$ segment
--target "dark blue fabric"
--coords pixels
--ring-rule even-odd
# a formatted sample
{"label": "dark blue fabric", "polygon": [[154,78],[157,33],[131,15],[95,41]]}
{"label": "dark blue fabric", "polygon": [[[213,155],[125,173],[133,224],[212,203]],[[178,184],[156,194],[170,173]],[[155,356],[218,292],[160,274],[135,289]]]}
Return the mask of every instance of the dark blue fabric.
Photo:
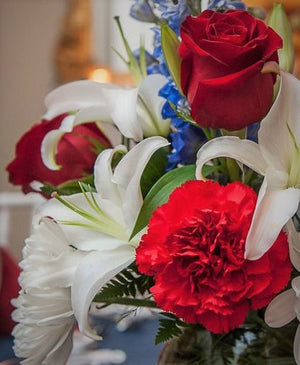
{"label": "dark blue fabric", "polygon": [[150,319],[138,321],[132,324],[130,328],[121,333],[111,321],[103,319],[97,319],[99,329],[103,337],[103,340],[98,342],[98,347],[103,349],[107,348],[117,350],[123,350],[127,356],[126,361],[121,365],[155,365],[158,357],[163,345],[162,344],[156,345],[154,342],[158,327],[158,320],[154,320]]}
{"label": "dark blue fabric", "polygon": [[12,349],[13,343],[13,339],[11,336],[3,337],[1,335],[0,340],[0,361],[2,361],[10,359],[15,357],[14,353]]}

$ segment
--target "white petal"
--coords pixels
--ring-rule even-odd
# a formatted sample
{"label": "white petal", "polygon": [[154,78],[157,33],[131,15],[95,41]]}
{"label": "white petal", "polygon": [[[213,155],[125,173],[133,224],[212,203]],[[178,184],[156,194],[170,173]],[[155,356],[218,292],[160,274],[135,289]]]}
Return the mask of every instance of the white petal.
{"label": "white petal", "polygon": [[231,136],[224,136],[209,141],[203,145],[200,149],[197,154],[196,169],[196,179],[203,179],[202,173],[202,169],[205,164],[209,161],[215,158],[220,157],[227,157],[232,158],[246,165],[255,171],[261,174],[264,174],[266,169],[266,164],[257,144],[249,140],[244,140],[237,137]]}
{"label": "white petal", "polygon": [[84,124],[84,123],[96,121],[97,122],[101,122],[112,123],[112,121],[109,110],[106,104],[102,105],[93,105],[82,109],[78,111],[78,112],[75,116],[75,120],[74,125]]}
{"label": "white petal", "polygon": [[281,190],[273,189],[268,187],[263,197],[259,196],[259,200],[256,206],[251,225],[246,241],[245,250],[245,258],[252,260],[255,260],[261,257],[273,244],[281,230],[290,218],[294,215],[297,210],[299,202],[300,193],[299,189],[289,188],[290,189]]}
{"label": "white petal", "polygon": [[265,322],[271,327],[281,327],[285,325],[294,319],[296,315],[294,308],[294,304],[296,299],[293,289],[289,289],[275,297],[268,306],[265,313]]}
{"label": "white petal", "polygon": [[295,336],[294,343],[294,356],[297,364],[299,365],[300,363],[300,326],[298,325]]}
{"label": "white petal", "polygon": [[[127,235],[125,235],[125,224],[123,220],[123,215],[120,207],[111,201],[99,198],[98,194],[93,194],[94,198],[98,205],[102,209],[102,213],[94,209],[88,204],[87,200],[83,194],[79,193],[70,196],[62,197],[72,204],[80,208],[99,221],[91,221],[83,217],[71,209],[55,199],[50,199],[38,208],[33,218],[34,225],[38,223],[42,217],[50,217],[59,222],[68,222],[72,225],[64,224],[59,225],[69,241],[73,246],[82,248],[86,245],[89,245],[90,241],[94,242],[97,241],[101,243],[102,238],[106,243],[106,239],[111,236],[107,228],[114,228],[115,237],[127,239]],[[109,223],[112,227],[108,227],[107,219],[112,218]]]}
{"label": "white petal", "polygon": [[291,284],[294,291],[298,299],[300,296],[300,276],[299,276],[293,279]]}
{"label": "white petal", "polygon": [[288,172],[289,167],[295,153],[295,149],[294,142],[288,129],[288,125],[296,140],[297,145],[300,146],[300,107],[300,81],[290,74],[282,71],[281,76],[281,86],[277,97],[267,116],[262,120],[258,135],[258,141],[263,155],[268,165],[270,165],[277,169]]}
{"label": "white petal", "polygon": [[95,163],[94,168],[94,179],[95,187],[97,191],[103,199],[108,199],[112,201],[117,204],[121,205],[121,199],[117,185],[112,180],[113,173],[112,171],[111,164],[115,153],[119,151],[125,154],[128,150],[123,146],[118,146],[113,149],[107,149],[100,153]]}
{"label": "white petal", "polygon": [[164,147],[170,144],[164,137],[151,137],[142,141],[126,154],[117,166],[114,172],[113,179],[118,185],[119,187],[124,189],[123,209],[124,218],[127,224],[128,230],[131,231],[143,202],[140,186],[140,179],[147,164],[154,152],[163,147]]}
{"label": "white petal", "polygon": [[129,245],[123,245],[120,249],[101,252],[94,251],[87,255],[78,267],[75,276],[71,294],[73,310],[81,332],[93,338],[100,339],[91,328],[88,322],[88,313],[91,302],[95,296],[107,282],[123,269],[134,261],[135,251],[133,247]]}
{"label": "white petal", "polygon": [[51,364],[55,365],[60,364],[65,364],[71,353],[73,345],[73,328],[70,328],[69,331],[64,334],[64,336],[61,336],[55,347],[51,350],[46,359],[45,364],[49,365]]}
{"label": "white petal", "polygon": [[169,132],[170,119],[167,120],[162,118],[161,111],[162,107],[165,102],[165,99],[158,95],[160,89],[167,83],[167,79],[165,76],[158,74],[154,74],[146,77],[142,82],[139,88],[138,97],[139,102],[138,105],[138,114],[139,120],[141,124],[144,136],[148,137],[156,135],[167,136]]}
{"label": "white petal", "polygon": [[106,122],[100,121],[102,122],[96,122],[97,125],[102,132],[108,139],[113,147],[121,144],[122,137],[120,132],[117,127],[113,124]]}
{"label": "white petal", "polygon": [[55,89],[48,94],[45,99],[45,104],[48,110],[44,117],[46,119],[51,119],[56,116],[63,113],[72,111],[76,111],[80,109],[96,105],[101,106],[105,106],[105,101],[102,96],[103,94],[103,88],[105,84],[100,83],[87,80],[83,80],[81,81],[77,81],[65,84]]}
{"label": "white petal", "polygon": [[286,230],[288,237],[290,256],[290,258],[293,265],[299,272],[300,270],[300,233],[296,231],[296,230],[292,221],[293,220],[289,220],[286,226]]}
{"label": "white petal", "polygon": [[136,88],[125,89],[114,87],[116,88],[107,88],[104,93],[104,97],[106,101],[112,119],[123,135],[128,138],[131,138],[137,141],[141,140],[143,136],[142,130],[137,118],[137,101],[138,89]]}
{"label": "white petal", "polygon": [[72,131],[74,123],[74,115],[69,115],[65,117],[59,129],[50,131],[45,136],[41,144],[41,155],[43,162],[45,166],[52,170],[57,170],[61,167],[55,162],[55,156],[57,151],[57,147],[60,140],[65,133]]}

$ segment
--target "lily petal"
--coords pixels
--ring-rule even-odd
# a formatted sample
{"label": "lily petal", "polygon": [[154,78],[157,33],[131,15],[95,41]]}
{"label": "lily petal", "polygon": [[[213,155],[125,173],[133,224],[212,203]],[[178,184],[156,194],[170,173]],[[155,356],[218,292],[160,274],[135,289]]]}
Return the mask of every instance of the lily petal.
{"label": "lily petal", "polygon": [[294,309],[294,305],[296,298],[295,294],[293,289],[289,289],[275,297],[268,306],[265,313],[265,322],[271,327],[277,328],[285,325],[292,321],[296,316],[295,310]]}
{"label": "lily petal", "polygon": [[300,241],[300,233],[296,231],[296,230],[292,221],[290,219],[286,225],[285,229],[288,236],[289,248],[289,253],[291,261],[294,267],[299,271],[300,271],[300,249],[299,245]]}
{"label": "lily petal", "polygon": [[91,302],[95,296],[107,282],[123,269],[133,262],[135,257],[135,249],[130,245],[126,244],[116,250],[110,250],[102,252],[94,251],[87,255],[78,267],[74,277],[74,281],[71,292],[72,307],[79,326],[80,331],[92,338],[99,339],[99,337],[91,328],[88,322],[88,313]]}
{"label": "lily petal", "polygon": [[261,197],[262,193],[260,193],[246,241],[245,250],[245,258],[251,260],[255,260],[259,258],[272,246],[278,235],[283,227],[296,211],[299,203],[300,193],[299,189],[289,188],[284,190],[268,188],[262,198]]}
{"label": "lily petal", "polygon": [[[300,107],[300,82],[292,75],[282,71],[281,74],[281,83],[278,95],[269,112],[262,122],[258,134],[258,142],[262,153],[267,163],[275,168],[286,172],[289,167],[295,153],[295,142],[299,147],[300,143]],[[291,135],[291,131],[295,138],[295,141],[293,139]]]}
{"label": "lily petal", "polygon": [[297,364],[300,364],[300,325],[298,325],[295,336],[294,340],[294,344],[293,349],[295,359]]}
{"label": "lily petal", "polygon": [[[84,194],[80,193],[65,197],[63,197],[66,201],[77,207],[91,217],[91,220],[80,215],[75,210],[71,209],[55,199],[51,199],[40,206],[37,210],[33,218],[33,223],[37,225],[41,218],[46,217],[51,217],[58,222],[65,223],[60,225],[62,230],[75,248],[79,242],[83,246],[90,241],[98,241],[105,240],[111,236],[107,230],[110,223],[115,227],[110,227],[115,230],[116,234],[115,236],[121,238],[122,231],[124,231],[124,224],[123,215],[120,207],[111,201],[102,199],[96,193],[92,194],[96,202],[104,214],[100,214],[99,210],[89,204]],[[107,216],[112,217],[113,221],[108,223]],[[123,233],[122,238],[127,239]],[[72,222],[74,223],[71,225],[66,224]]]}
{"label": "lily petal", "polygon": [[196,178],[203,180],[202,169],[205,164],[209,161],[215,158],[220,157],[227,157],[232,158],[246,165],[255,171],[259,173],[264,175],[267,166],[263,157],[260,151],[258,144],[249,140],[242,140],[237,137],[233,136],[223,136],[211,140],[204,144],[199,150],[197,154],[196,169]]}
{"label": "lily petal", "polygon": [[167,136],[169,132],[170,123],[170,119],[163,119],[161,114],[161,110],[164,103],[165,103],[165,99],[159,96],[159,91],[168,81],[166,77],[160,74],[154,74],[146,77],[142,82],[139,88],[138,99],[139,103],[138,114],[139,120],[145,137],[153,136],[156,135]]}
{"label": "lily petal", "polygon": [[103,95],[105,100],[112,119],[121,132],[125,137],[135,139],[133,140],[139,141],[143,138],[143,134],[141,126],[138,122],[137,117],[137,106],[138,88],[127,89],[115,87],[108,87]]}
{"label": "lily petal", "polygon": [[169,141],[162,137],[157,136],[148,138],[142,141],[126,154],[117,166],[114,172],[113,181],[118,184],[119,188],[123,190],[123,205],[122,207],[128,231],[130,233],[134,225],[143,202],[140,185],[140,180],[145,167],[149,161],[154,152],[163,147],[169,145]]}
{"label": "lily petal", "polygon": [[113,149],[107,149],[100,153],[95,163],[94,168],[94,179],[95,187],[97,191],[103,199],[108,199],[114,202],[119,205],[121,205],[121,199],[117,185],[112,181],[113,175],[111,166],[112,160],[116,152],[120,152],[125,154],[128,150],[123,146],[118,146]]}
{"label": "lily petal", "polygon": [[57,170],[61,167],[55,162],[55,156],[57,151],[57,147],[60,140],[65,133],[72,131],[74,124],[74,115],[69,115],[65,117],[59,129],[48,132],[44,138],[41,145],[41,156],[44,163],[49,169],[53,170]]}
{"label": "lily petal", "polygon": [[46,96],[45,100],[45,104],[47,111],[43,118],[47,119],[51,119],[58,115],[63,113],[72,111],[76,111],[80,109],[89,107],[97,105],[99,107],[105,108],[105,101],[102,97],[103,93],[103,89],[106,84],[96,82],[87,80],[83,80],[81,81],[77,81],[65,84],[55,89]]}

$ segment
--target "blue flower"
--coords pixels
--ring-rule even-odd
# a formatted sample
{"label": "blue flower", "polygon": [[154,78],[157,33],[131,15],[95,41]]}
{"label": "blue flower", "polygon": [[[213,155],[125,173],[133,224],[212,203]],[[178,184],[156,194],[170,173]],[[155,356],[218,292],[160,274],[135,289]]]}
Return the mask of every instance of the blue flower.
{"label": "blue flower", "polygon": [[213,0],[209,2],[208,9],[219,11],[223,11],[231,9],[234,10],[247,10],[247,8],[246,4],[242,1],[238,1],[222,0]]}
{"label": "blue flower", "polygon": [[157,19],[156,15],[155,15],[151,6],[148,2],[147,0],[135,0],[135,4],[132,5],[130,9],[130,16],[139,21],[146,22],[155,22]]}
{"label": "blue flower", "polygon": [[203,132],[200,128],[183,121],[177,117],[172,120],[172,125],[174,129],[174,132],[170,134],[171,143],[173,148],[168,160],[168,171],[180,165],[192,164],[196,162],[196,156],[199,149],[207,140]]}
{"label": "blue flower", "polygon": [[188,5],[186,0],[178,0],[176,4],[171,0],[154,0],[154,3],[158,4],[158,10],[160,11],[161,15],[162,18],[168,21],[168,25],[173,29],[176,34],[180,33],[179,32],[182,21],[186,18],[186,16],[190,14],[190,9]]}

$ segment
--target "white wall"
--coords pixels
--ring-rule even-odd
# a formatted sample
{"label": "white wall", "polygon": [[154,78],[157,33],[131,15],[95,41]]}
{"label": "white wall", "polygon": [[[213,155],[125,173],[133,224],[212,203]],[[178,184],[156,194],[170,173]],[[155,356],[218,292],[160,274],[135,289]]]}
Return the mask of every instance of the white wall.
{"label": "white wall", "polygon": [[133,3],[133,0],[93,0],[94,34],[94,55],[97,61],[101,63],[108,64],[114,71],[123,72],[127,71],[126,65],[124,63],[115,53],[112,48],[117,49],[124,57],[126,54],[116,23],[113,19],[114,16],[120,16],[120,20],[126,37],[132,50],[139,48],[141,35],[144,39],[147,50],[151,51],[153,47],[152,44],[152,36],[153,34],[150,28],[153,24],[139,22],[129,16],[130,7]]}
{"label": "white wall", "polygon": [[44,97],[55,85],[53,70],[53,58],[52,51],[60,29],[60,23],[65,10],[66,0],[0,0],[0,123],[0,190],[13,190],[12,186],[7,182],[7,174],[4,170],[6,165],[14,157],[14,145],[19,138],[33,123],[38,121],[44,111],[43,102]]}

